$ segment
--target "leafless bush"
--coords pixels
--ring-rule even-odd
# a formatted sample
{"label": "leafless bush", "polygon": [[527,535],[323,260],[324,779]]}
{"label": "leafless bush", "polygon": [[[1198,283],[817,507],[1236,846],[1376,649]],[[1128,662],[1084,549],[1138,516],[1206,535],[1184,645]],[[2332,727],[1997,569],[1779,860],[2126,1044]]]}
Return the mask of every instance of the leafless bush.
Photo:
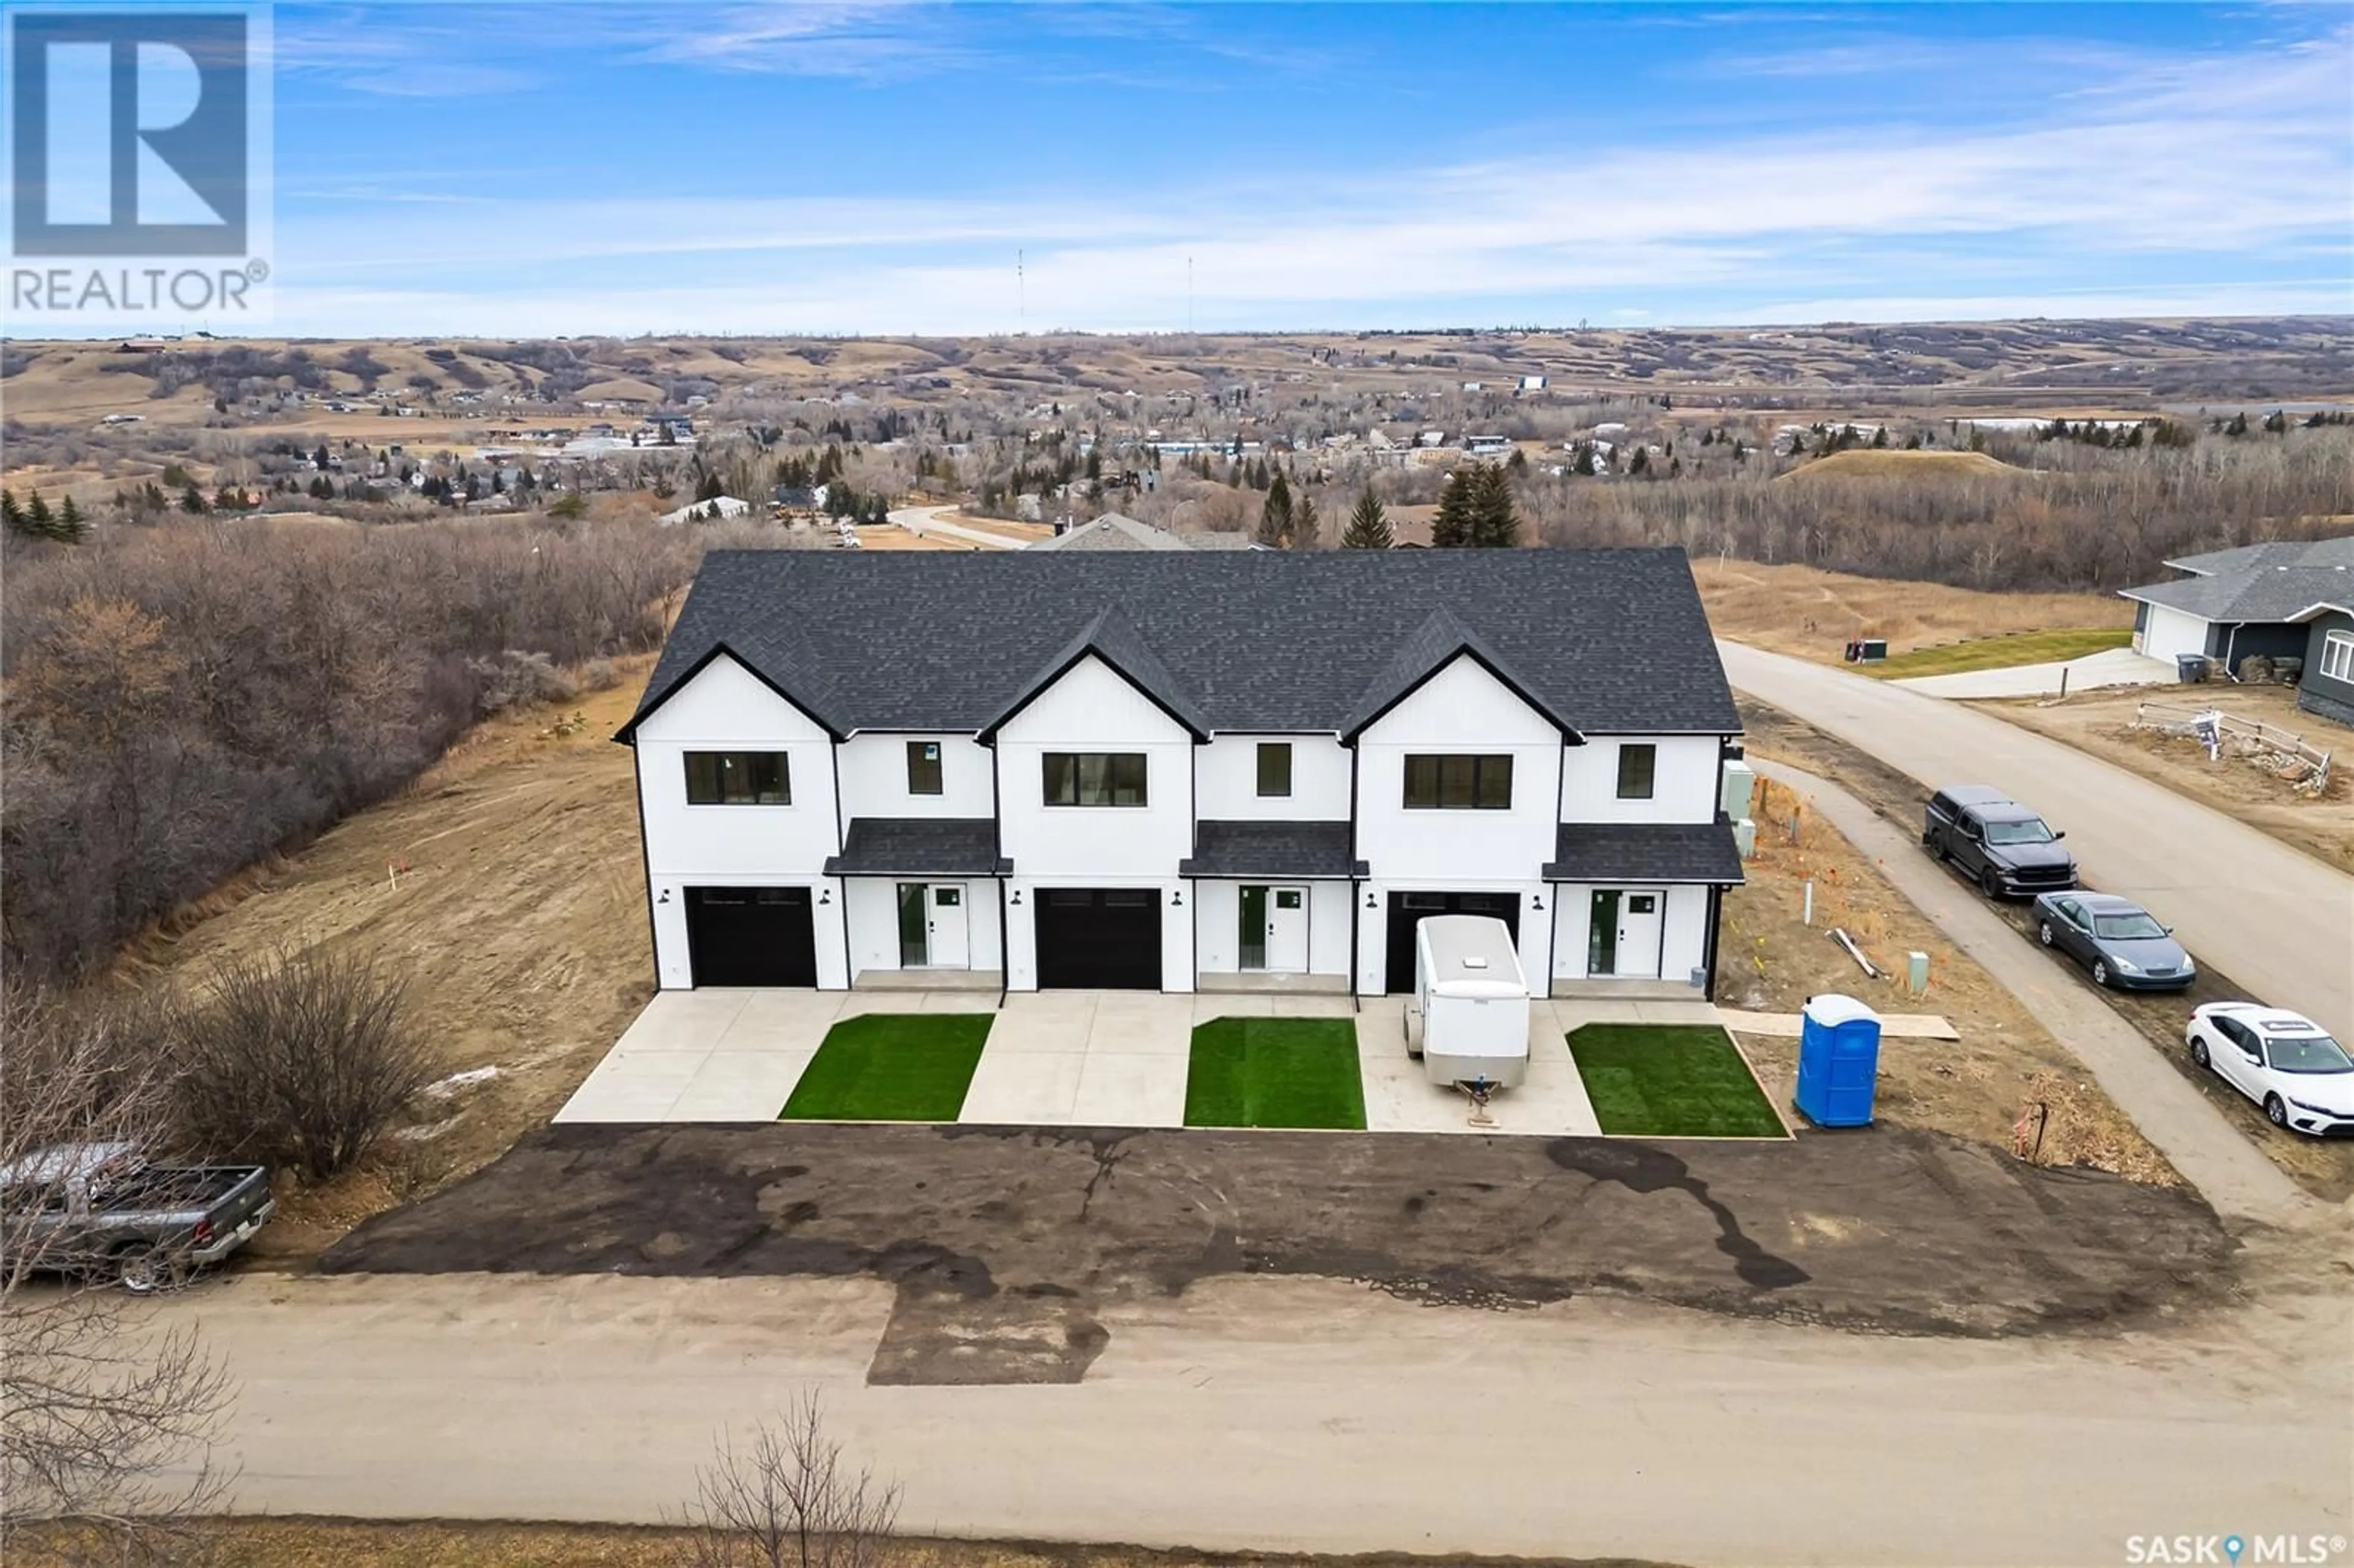
{"label": "leafless bush", "polygon": [[189,1138],[210,1154],[285,1167],[317,1181],[353,1165],[392,1118],[434,1076],[435,1064],[425,1040],[407,1023],[404,984],[370,954],[313,948],[230,963],[218,973],[208,997],[182,1005],[172,1027],[181,1075],[176,1097]]}
{"label": "leafless bush", "polygon": [[[26,1527],[44,1524],[41,1557],[58,1562],[135,1561],[163,1555],[177,1535],[176,1523],[217,1502],[227,1483],[207,1457],[232,1400],[228,1378],[190,1328],[164,1329],[107,1284],[70,1272],[72,1239],[33,1221],[65,1174],[60,1165],[53,1178],[13,1184],[0,1209],[0,1558],[16,1562]],[[72,1003],[12,983],[0,997],[6,1051],[0,1054],[0,1166],[64,1145],[125,1142],[153,1153],[166,1150],[175,1083],[143,1011],[82,1001]]]}
{"label": "leafless bush", "polygon": [[698,1568],[865,1568],[878,1562],[896,1524],[901,1497],[897,1483],[879,1483],[866,1467],[853,1470],[840,1446],[825,1435],[821,1396],[807,1389],[773,1422],[759,1424],[743,1449],[724,1436],[698,1479],[698,1494],[686,1520],[694,1535],[689,1561]]}
{"label": "leafless bush", "polygon": [[509,649],[495,658],[468,661],[467,667],[479,680],[478,710],[487,716],[518,705],[569,700],[579,694],[580,685],[555,665],[545,653]]}

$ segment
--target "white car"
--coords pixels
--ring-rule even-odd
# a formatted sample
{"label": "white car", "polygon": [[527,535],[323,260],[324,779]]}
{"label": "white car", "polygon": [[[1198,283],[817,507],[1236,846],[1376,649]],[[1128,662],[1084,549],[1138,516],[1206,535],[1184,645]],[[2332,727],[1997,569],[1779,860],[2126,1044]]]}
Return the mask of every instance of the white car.
{"label": "white car", "polygon": [[2303,1015],[2251,1002],[2205,1003],[2195,1010],[2184,1034],[2193,1059],[2260,1104],[2274,1125],[2317,1137],[2354,1137],[2354,1059],[2331,1035]]}

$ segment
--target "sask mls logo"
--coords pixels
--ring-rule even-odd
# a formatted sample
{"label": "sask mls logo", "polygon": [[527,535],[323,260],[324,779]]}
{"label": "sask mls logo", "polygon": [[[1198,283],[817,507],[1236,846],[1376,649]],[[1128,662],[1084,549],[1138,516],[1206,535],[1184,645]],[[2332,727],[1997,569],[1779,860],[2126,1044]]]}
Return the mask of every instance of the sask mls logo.
{"label": "sask mls logo", "polygon": [[[266,6],[216,3],[200,6],[10,7],[6,37],[12,269],[8,316],[141,317],[231,314],[249,323],[269,267],[258,254],[267,232],[268,20]],[[34,266],[27,263],[69,258],[86,262],[154,261],[145,266]]]}

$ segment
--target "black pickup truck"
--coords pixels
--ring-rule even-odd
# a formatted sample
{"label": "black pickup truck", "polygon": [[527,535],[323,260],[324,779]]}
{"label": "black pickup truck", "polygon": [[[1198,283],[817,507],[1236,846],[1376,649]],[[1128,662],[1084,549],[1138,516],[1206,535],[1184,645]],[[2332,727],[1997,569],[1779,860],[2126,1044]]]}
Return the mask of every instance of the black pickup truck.
{"label": "black pickup truck", "polygon": [[129,1292],[144,1294],[179,1285],[196,1268],[218,1261],[244,1243],[275,1213],[266,1168],[260,1166],[181,1166],[151,1164],[127,1143],[66,1144],[39,1150],[0,1168],[0,1206],[10,1244],[27,1262],[45,1270],[84,1276],[112,1277]]}
{"label": "black pickup truck", "polygon": [[2065,834],[2053,832],[2033,810],[2014,802],[1990,787],[1964,785],[1943,788],[1932,797],[1925,810],[1922,844],[1935,858],[1951,863],[1975,880],[1988,898],[2024,897],[2076,887],[2079,874],[2072,855],[2058,842]]}

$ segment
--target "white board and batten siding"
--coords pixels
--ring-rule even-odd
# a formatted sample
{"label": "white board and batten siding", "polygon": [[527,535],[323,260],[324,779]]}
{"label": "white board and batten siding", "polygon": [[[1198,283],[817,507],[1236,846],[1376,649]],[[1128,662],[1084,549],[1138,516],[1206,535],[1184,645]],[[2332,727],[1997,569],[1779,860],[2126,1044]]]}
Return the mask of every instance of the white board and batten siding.
{"label": "white board and batten siding", "polygon": [[[1263,735],[1219,733],[1199,750],[1196,759],[1200,818],[1210,821],[1346,821],[1351,814],[1351,758],[1335,735]],[[1260,742],[1288,744],[1291,748],[1291,789],[1288,796],[1261,797],[1257,792],[1257,755]]]}
{"label": "white board and batten siding", "polygon": [[[1001,727],[994,737],[1002,852],[1017,868],[1006,887],[1023,903],[1005,926],[1007,984],[1017,991],[1037,988],[1034,924],[1029,915],[1039,885],[1156,889],[1161,895],[1163,990],[1190,991],[1194,968],[1192,914],[1183,898],[1187,885],[1173,869],[1193,851],[1193,735],[1110,666],[1091,655],[1084,657]],[[1044,804],[1044,758],[1048,752],[1140,753],[1146,758],[1146,805],[1140,807],[1054,807]]]}
{"label": "white board and batten siding", "polygon": [[[1662,896],[1663,908],[1658,979],[1681,984],[1706,961],[1710,889],[1700,885],[1648,886],[1632,883],[1622,885],[1627,891],[1657,893]],[[1589,977],[1588,963],[1593,885],[1561,884],[1554,890],[1557,898],[1553,914],[1553,977],[1561,980],[1583,980],[1589,978],[1650,979],[1647,974]]]}
{"label": "white board and batten siding", "polygon": [[[1533,904],[1544,890],[1534,873],[1555,853],[1564,745],[1560,730],[1469,656],[1458,656],[1361,733],[1358,738],[1358,851],[1372,873],[1353,911],[1359,922],[1359,990],[1377,993],[1384,988],[1390,892],[1422,890],[1514,893],[1522,898],[1519,948],[1524,973],[1545,973],[1549,934]],[[1405,763],[1408,755],[1507,754],[1512,758],[1511,806],[1499,810],[1412,810],[1404,805]],[[1526,868],[1520,879],[1477,874],[1479,868]]]}
{"label": "white board and batten siding", "polygon": [[[991,753],[970,735],[866,732],[849,736],[839,747],[843,822],[846,833],[849,821],[858,818],[935,818],[985,819],[992,814],[994,764]],[[910,743],[939,745],[942,791],[936,795],[910,793],[908,786],[907,748]]]}
{"label": "white board and batten siding", "polygon": [[[1628,823],[1641,822],[1684,823],[1713,821],[1717,810],[1722,772],[1721,741],[1718,736],[1587,736],[1585,745],[1566,748],[1559,821],[1565,822]],[[1633,745],[1650,745],[1656,749],[1653,789],[1649,799],[1618,799],[1617,785],[1621,748]]]}
{"label": "white board and batten siding", "polygon": [[[898,903],[899,878],[856,877],[844,879],[851,973],[902,969]],[[1000,968],[1001,922],[998,885],[990,877],[923,879],[927,886],[953,885],[964,888],[962,905],[967,913],[967,955],[963,965],[938,966],[992,971]]]}
{"label": "white board and batten siding", "polygon": [[1230,880],[1202,880],[1194,885],[1194,916],[1199,971],[1210,974],[1240,973],[1240,889],[1246,885],[1305,889],[1309,974],[1341,977],[1348,975],[1351,909],[1349,884],[1338,881],[1299,882],[1268,877]]}
{"label": "white board and batten siding", "polygon": [[[644,718],[635,732],[635,758],[653,916],[658,980],[664,990],[693,986],[684,890],[689,886],[801,886],[840,894],[838,884],[820,873],[840,844],[831,736],[812,718],[723,653]],[[688,805],[684,758],[694,751],[784,752],[791,802],[779,805]],[[814,923],[818,978],[822,989],[843,989],[848,982],[841,922],[821,909]]]}

